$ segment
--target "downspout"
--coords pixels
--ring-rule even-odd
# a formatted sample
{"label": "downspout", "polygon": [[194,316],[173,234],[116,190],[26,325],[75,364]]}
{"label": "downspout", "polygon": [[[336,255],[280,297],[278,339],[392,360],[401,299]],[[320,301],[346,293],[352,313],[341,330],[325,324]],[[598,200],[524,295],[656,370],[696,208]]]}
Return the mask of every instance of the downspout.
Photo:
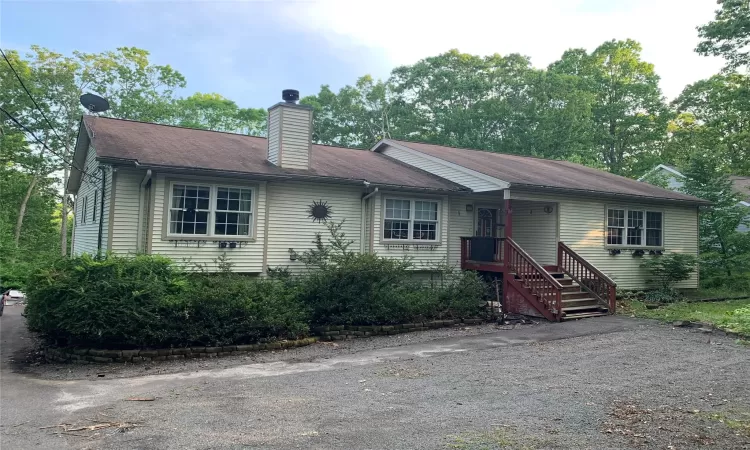
{"label": "downspout", "polygon": [[97,246],[97,252],[98,256],[101,256],[102,245],[103,225],[103,216],[105,196],[106,182],[106,171],[104,166],[99,166],[100,171],[102,175],[101,188],[100,203],[99,224]]}
{"label": "downspout", "polygon": [[143,249],[142,235],[143,227],[143,219],[144,195],[144,188],[145,186],[151,178],[152,174],[152,170],[148,169],[145,175],[140,184],[139,189],[139,207],[137,229],[137,236],[136,240],[137,246],[137,252],[141,253]]}
{"label": "downspout", "polygon": [[[365,213],[366,215],[365,205],[367,200],[378,192],[379,188],[376,186],[372,192],[362,197],[361,202],[361,213],[360,244],[360,253],[364,253],[363,250],[365,246]],[[369,182],[365,182],[365,186],[369,188]]]}

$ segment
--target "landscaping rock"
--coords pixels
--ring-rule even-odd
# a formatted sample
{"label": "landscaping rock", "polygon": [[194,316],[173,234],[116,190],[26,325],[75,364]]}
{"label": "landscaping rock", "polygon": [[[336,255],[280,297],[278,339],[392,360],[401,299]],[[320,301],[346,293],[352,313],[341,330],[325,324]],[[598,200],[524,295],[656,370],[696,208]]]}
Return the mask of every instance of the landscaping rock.
{"label": "landscaping rock", "polygon": [[691,325],[691,322],[687,321],[677,320],[678,321],[674,321],[672,325],[675,327],[687,327]]}
{"label": "landscaping rock", "polygon": [[159,356],[159,354],[157,350],[141,350],[139,354],[139,356],[146,357],[150,357],[148,358]]}

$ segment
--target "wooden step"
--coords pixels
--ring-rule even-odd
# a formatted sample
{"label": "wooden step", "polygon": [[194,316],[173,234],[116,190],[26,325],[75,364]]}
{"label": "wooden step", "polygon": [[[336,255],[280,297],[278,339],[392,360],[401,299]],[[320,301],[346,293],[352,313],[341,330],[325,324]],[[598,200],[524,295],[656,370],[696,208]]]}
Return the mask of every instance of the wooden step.
{"label": "wooden step", "polygon": [[562,301],[564,307],[571,306],[579,306],[590,305],[598,307],[602,305],[594,298],[586,297],[588,298],[564,299]]}
{"label": "wooden step", "polygon": [[574,311],[593,310],[591,309],[601,310],[605,310],[607,309],[597,304],[593,304],[595,305],[591,305],[569,306],[563,306],[563,311],[565,312]]}
{"label": "wooden step", "polygon": [[563,316],[563,320],[571,320],[587,318],[605,316],[609,314],[606,312],[592,312],[590,313],[583,313],[571,314],[567,314]]}
{"label": "wooden step", "polygon": [[566,291],[565,288],[562,293],[562,296],[563,300],[567,299],[590,298],[591,294],[588,293],[584,291],[578,290],[575,291],[571,290]]}

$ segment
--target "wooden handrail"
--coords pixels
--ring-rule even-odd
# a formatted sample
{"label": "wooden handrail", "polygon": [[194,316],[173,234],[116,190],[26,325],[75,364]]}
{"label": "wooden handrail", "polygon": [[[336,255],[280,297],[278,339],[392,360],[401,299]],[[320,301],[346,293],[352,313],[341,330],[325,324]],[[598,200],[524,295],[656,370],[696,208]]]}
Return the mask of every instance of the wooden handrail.
{"label": "wooden handrail", "polygon": [[[588,269],[608,283],[616,287],[616,283],[609,277],[598,269],[593,265],[584,259],[573,250],[564,243],[561,240],[558,244],[560,248],[564,249],[568,253],[575,258]],[[558,251],[558,259],[560,255]]]}
{"label": "wooden handrail", "polygon": [[610,278],[562,242],[558,242],[558,268],[565,273],[578,283],[580,287],[608,306],[610,314],[614,314],[616,307],[616,283]]}
{"label": "wooden handrail", "polygon": [[532,294],[536,295],[542,305],[554,315],[559,320],[563,317],[562,304],[562,291],[563,287],[560,282],[556,279],[548,272],[511,238],[506,238],[505,243],[506,247],[504,256],[506,268],[514,275],[518,277],[522,284],[531,291]]}

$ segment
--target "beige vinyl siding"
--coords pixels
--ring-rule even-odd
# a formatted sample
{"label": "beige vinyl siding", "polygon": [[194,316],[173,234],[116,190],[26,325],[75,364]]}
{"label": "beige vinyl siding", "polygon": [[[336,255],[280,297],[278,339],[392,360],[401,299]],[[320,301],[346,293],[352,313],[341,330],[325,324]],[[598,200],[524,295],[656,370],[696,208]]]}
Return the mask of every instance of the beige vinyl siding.
{"label": "beige vinyl siding", "polygon": [[311,111],[306,109],[282,106],[271,111],[281,110],[281,124],[280,129],[281,151],[281,167],[293,169],[308,169],[311,143]]}
{"label": "beige vinyl siding", "polygon": [[330,236],[325,223],[313,221],[309,214],[309,206],[315,201],[325,201],[332,211],[330,221],[337,223],[345,219],[342,231],[346,234],[346,238],[354,241],[349,248],[350,251],[359,252],[361,235],[361,210],[363,187],[312,183],[268,182],[269,223],[268,228],[267,265],[272,268],[286,267],[295,272],[305,271],[305,265],[300,261],[291,261],[289,251],[291,247],[300,255],[307,249],[314,248],[313,241],[317,232],[321,233],[323,242],[327,243]]}
{"label": "beige vinyl siding", "polygon": [[280,140],[279,136],[281,108],[276,108],[269,111],[268,122],[268,160],[272,163],[278,165],[279,148]]}
{"label": "beige vinyl siding", "polygon": [[[698,255],[697,207],[693,206],[685,206],[672,204],[613,200],[582,196],[542,195],[511,190],[513,198],[531,199],[543,201],[557,202],[559,206],[559,231],[560,239],[600,270],[612,278],[617,284],[619,289],[641,289],[649,287],[646,281],[648,274],[639,266],[643,258],[659,257],[646,254],[642,257],[633,257],[630,250],[621,249],[621,254],[612,256],[606,247],[605,218],[607,207],[623,207],[659,211],[663,211],[663,247],[665,253],[676,252]],[[694,274],[689,280],[680,283],[679,288],[697,288],[698,275]],[[517,226],[514,221],[514,237],[517,232]]]}
{"label": "beige vinyl siding", "polygon": [[[448,220],[450,208],[450,202],[448,197],[441,197],[425,196],[417,194],[393,192],[379,193],[374,196],[373,233],[373,252],[383,257],[396,258],[407,257],[411,259],[414,270],[433,270],[439,265],[447,262],[448,250]],[[401,243],[397,241],[383,241],[383,197],[393,197],[416,200],[439,200],[439,217],[438,228],[439,242],[435,243],[427,241],[423,242],[410,241],[406,243]],[[416,249],[415,245],[433,248]],[[400,248],[403,244],[407,248]]]}
{"label": "beige vinyl siding", "polygon": [[118,169],[115,181],[115,195],[113,219],[111,251],[118,254],[133,254],[137,252],[138,234],[138,225],[140,196],[139,187],[146,172],[129,169]]}
{"label": "beige vinyl siding", "polygon": [[[167,256],[193,270],[196,264],[203,266],[205,270],[211,272],[219,270],[214,260],[225,253],[233,265],[233,271],[244,273],[260,273],[262,269],[264,235],[265,231],[266,183],[228,178],[216,178],[172,175],[156,174],[152,179],[152,194],[154,198],[151,225],[151,253]],[[165,196],[166,187],[170,181],[185,183],[192,183],[234,186],[248,186],[254,188],[252,220],[255,238],[232,249],[228,248],[221,249],[217,246],[219,241],[232,241],[231,237],[209,237],[201,243],[200,248],[196,241],[184,241],[162,237],[163,226],[167,226],[165,219],[165,206],[168,206],[169,198]],[[135,245],[136,222],[133,226],[133,245]],[[119,210],[119,199],[115,208],[117,215]],[[134,194],[133,198],[137,202],[138,198]]]}
{"label": "beige vinyl siding", "polygon": [[414,151],[407,150],[390,146],[386,146],[382,153],[388,156],[410,165],[426,171],[443,178],[471,189],[476,192],[498,190],[501,186],[497,183],[491,182],[477,175],[473,175],[469,169],[462,170],[458,170],[448,163],[433,157]]}
{"label": "beige vinyl siding", "polygon": [[[556,204],[544,202],[514,201],[512,207],[513,240],[523,248],[538,262],[543,265],[555,265],[557,260],[557,220],[558,208]],[[544,211],[545,206],[552,207],[552,212],[548,213]]]}
{"label": "beige vinyl siding", "polygon": [[[475,208],[473,199],[469,197],[450,197],[450,208],[448,222],[448,234],[449,238],[448,247],[448,262],[452,267],[460,268],[461,248],[461,237],[469,237],[474,235],[475,213]],[[466,211],[466,205],[471,205],[471,211]]]}
{"label": "beige vinyl siding", "polygon": [[[77,194],[74,209],[75,223],[72,254],[79,255],[85,253],[96,255],[98,251],[99,221],[103,218],[100,217],[99,201],[102,199],[101,184],[102,173],[99,169],[99,164],[96,160],[96,153],[93,147],[89,146],[83,168],[87,174],[82,174],[82,182]],[[105,225],[102,244],[102,248],[106,250],[106,235],[107,229]],[[82,223],[84,200],[86,205],[86,223]],[[93,220],[94,208],[96,208],[96,221]],[[108,203],[106,194],[103,199]],[[108,209],[108,204],[104,207]]]}

